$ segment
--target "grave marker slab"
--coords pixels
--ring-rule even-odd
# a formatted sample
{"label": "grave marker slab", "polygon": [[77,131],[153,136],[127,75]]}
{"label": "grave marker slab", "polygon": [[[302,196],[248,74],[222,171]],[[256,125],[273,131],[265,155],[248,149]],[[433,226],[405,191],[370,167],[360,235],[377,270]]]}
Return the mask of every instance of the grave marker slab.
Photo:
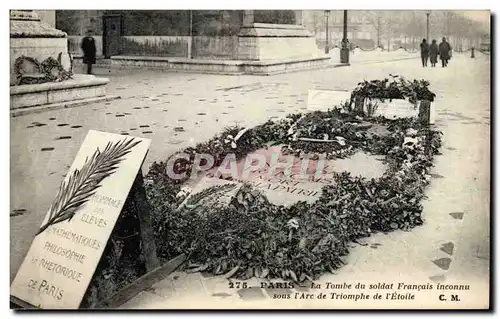
{"label": "grave marker slab", "polygon": [[[303,159],[295,157],[289,173],[285,173],[283,169],[277,169],[275,174],[269,174],[269,169],[252,172],[248,177],[242,179],[242,181],[249,183],[263,192],[270,202],[279,205],[289,206],[299,201],[304,201],[309,203],[313,203],[321,197],[323,187],[334,183],[332,178],[334,173],[340,173],[346,171],[350,172],[354,176],[362,176],[368,178],[376,178],[382,176],[386,169],[379,156],[375,156],[361,152],[358,152],[348,158],[342,159],[323,160]],[[266,150],[271,153],[277,151],[275,147]]]}
{"label": "grave marker slab", "polygon": [[11,286],[11,295],[38,308],[49,309],[78,309],[102,255],[117,220],[122,210],[148,150],[151,140],[96,131],[89,131],[68,173],[27,254]]}
{"label": "grave marker slab", "polygon": [[[378,99],[372,99],[372,103],[377,103],[377,108],[373,116],[382,116],[390,119],[394,119],[408,117],[419,117],[419,112],[421,105],[421,101],[419,101],[416,107],[407,100],[399,99],[381,101]],[[325,111],[341,105],[345,102],[350,100],[351,96],[351,92],[338,90],[309,90],[307,109],[311,111]],[[429,124],[435,124],[435,102],[430,103],[429,118]],[[366,113],[367,111],[366,100],[363,108]]]}
{"label": "grave marker slab", "polygon": [[[382,116],[391,119],[401,118],[408,117],[418,117],[419,108],[411,103],[405,100],[391,100],[393,101],[386,100],[383,102],[377,99],[373,99],[371,103],[377,103],[377,108],[375,112],[374,111],[374,116]],[[366,105],[365,110],[366,112]]]}
{"label": "grave marker slab", "polygon": [[[424,111],[429,112],[429,118],[425,121],[430,124],[434,124],[435,120],[435,116],[434,112],[435,108],[434,102],[432,102],[427,106],[419,100],[416,106],[407,100],[403,99],[384,100],[383,102],[378,99],[372,99],[370,103],[376,103],[376,109],[373,116],[382,116],[389,119],[395,119],[409,117],[419,118],[419,114],[421,111],[422,107],[429,107],[429,109]],[[368,100],[365,100],[364,111],[367,112],[367,104]]]}
{"label": "grave marker slab", "polygon": [[[225,167],[224,173],[220,174],[223,179],[214,178],[220,168],[215,167],[205,172],[196,186],[197,190],[193,189],[192,194],[198,193],[211,186],[222,185],[229,183],[238,183],[238,189],[246,182],[262,192],[272,204],[288,206],[300,201],[311,203],[315,202],[321,195],[323,186],[333,183],[332,177],[334,172],[350,171],[353,176],[359,175],[369,178],[381,177],[386,168],[379,157],[359,152],[346,159],[326,160],[313,160],[290,155],[282,155],[281,146],[278,145],[255,151],[244,158]],[[229,197],[223,200],[228,203],[231,197],[237,195],[237,189],[233,192],[227,193]],[[229,178],[233,181],[223,180]],[[234,165],[233,169],[229,166]]]}

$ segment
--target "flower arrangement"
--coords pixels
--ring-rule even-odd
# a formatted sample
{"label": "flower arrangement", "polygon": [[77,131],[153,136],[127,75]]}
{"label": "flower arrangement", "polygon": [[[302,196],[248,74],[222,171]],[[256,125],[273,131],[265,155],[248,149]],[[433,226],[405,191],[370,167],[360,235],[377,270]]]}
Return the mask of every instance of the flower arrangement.
{"label": "flower arrangement", "polygon": [[[25,56],[21,56],[16,59],[14,65],[14,71],[16,75],[16,85],[31,84],[38,84],[50,82],[58,82],[71,79],[73,75],[72,67],[68,70],[64,69],[61,62],[62,54],[60,53],[57,60],[51,57],[48,58],[41,62],[34,58]],[[31,63],[34,66],[35,74],[42,76],[34,76],[31,74],[27,74],[23,67],[25,62]],[[70,55],[70,63],[72,66],[72,60]]]}
{"label": "flower arrangement", "polygon": [[390,80],[386,78],[382,80],[375,80],[359,82],[357,87],[353,91],[351,95],[351,101],[355,101],[356,98],[361,99],[367,99],[369,100],[378,99],[382,101],[396,99],[408,99],[410,103],[414,104],[418,101],[423,100],[434,101],[435,94],[429,90],[429,82],[425,80],[417,80],[409,81],[397,75],[390,75]]}
{"label": "flower arrangement", "polygon": [[[333,272],[344,263],[343,258],[348,252],[351,242],[376,232],[386,232],[398,229],[407,231],[423,223],[421,201],[424,197],[424,188],[430,183],[429,170],[441,144],[441,133],[413,118],[391,120],[382,118],[364,117],[345,111],[344,105],[329,111],[287,115],[285,119],[245,129],[230,127],[208,141],[182,151],[193,155],[177,168],[188,174],[184,180],[174,180],[165,174],[165,163],[153,163],[147,177],[150,181],[147,191],[153,214],[159,255],[168,260],[180,253],[187,253],[189,262],[188,270],[209,272],[244,279],[255,277],[272,279],[277,278],[299,282],[315,279],[325,272]],[[298,202],[288,207],[273,204],[251,186],[242,187],[229,205],[218,205],[217,196],[206,197],[204,205],[178,209],[181,199],[175,197],[189,176],[195,153],[207,153],[213,155],[216,165],[220,165],[225,155],[234,151],[238,159],[270,144],[283,144],[283,151],[295,154],[326,154],[330,158],[346,157],[358,151],[384,156],[388,169],[379,179],[368,179],[345,172],[334,174],[330,185],[323,186],[320,198],[313,203]],[[412,95],[415,90],[408,92],[394,86],[381,93],[372,88],[371,84],[356,92],[387,98]],[[372,132],[370,127],[383,126],[387,134]]]}

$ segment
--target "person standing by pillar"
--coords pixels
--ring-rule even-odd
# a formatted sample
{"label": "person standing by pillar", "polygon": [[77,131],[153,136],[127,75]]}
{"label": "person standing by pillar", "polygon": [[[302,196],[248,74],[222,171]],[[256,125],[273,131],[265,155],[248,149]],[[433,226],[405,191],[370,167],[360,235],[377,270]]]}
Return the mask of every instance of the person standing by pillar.
{"label": "person standing by pillar", "polygon": [[421,53],[422,65],[423,67],[427,67],[427,63],[429,56],[429,45],[426,40],[427,39],[423,39],[421,44],[420,45]]}
{"label": "person standing by pillar", "polygon": [[96,50],[95,39],[91,36],[92,32],[93,31],[89,30],[86,36],[82,41],[81,45],[81,49],[82,49],[84,54],[83,57],[83,63],[87,65],[87,74],[92,74],[92,65],[96,63]]}

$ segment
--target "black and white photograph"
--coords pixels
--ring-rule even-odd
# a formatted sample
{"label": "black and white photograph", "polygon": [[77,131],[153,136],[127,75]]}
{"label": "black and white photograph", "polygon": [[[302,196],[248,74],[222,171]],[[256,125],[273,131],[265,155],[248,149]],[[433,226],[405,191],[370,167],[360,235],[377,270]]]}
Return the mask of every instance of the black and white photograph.
{"label": "black and white photograph", "polygon": [[9,110],[10,158],[10,308],[16,310],[286,310],[491,310],[491,190],[492,12],[488,10],[384,9],[227,10],[119,9],[43,10],[10,8],[10,106]]}

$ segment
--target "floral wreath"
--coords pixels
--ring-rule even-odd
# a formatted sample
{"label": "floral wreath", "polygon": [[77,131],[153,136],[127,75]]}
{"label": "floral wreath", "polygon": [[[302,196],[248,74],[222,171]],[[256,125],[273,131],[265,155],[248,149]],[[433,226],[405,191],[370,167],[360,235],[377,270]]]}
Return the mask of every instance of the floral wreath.
{"label": "floral wreath", "polygon": [[[56,59],[49,57],[42,62],[41,63],[35,58],[22,55],[15,60],[14,67],[14,71],[16,75],[16,85],[31,84],[38,84],[50,82],[58,82],[67,80],[72,78],[73,74],[73,59],[70,53],[69,55],[70,59],[70,68],[68,71],[63,68],[62,63],[62,53],[61,51]],[[23,63],[25,60],[34,64],[36,71],[43,75],[43,77],[34,77],[27,75],[23,67]],[[57,72],[57,74],[53,73],[54,68]]]}
{"label": "floral wreath", "polygon": [[[434,155],[438,155],[441,144],[440,132],[414,118],[389,119],[368,116],[355,110],[346,113],[346,105],[324,112],[318,111],[305,114],[290,114],[284,120],[270,121],[249,129],[230,127],[208,141],[180,151],[190,155],[189,158],[177,162],[173,171],[188,173],[183,180],[171,179],[165,172],[167,162],[153,163],[146,178],[148,200],[150,204],[159,256],[167,260],[182,252],[188,255],[188,271],[205,271],[230,278],[248,279],[255,276],[264,279],[280,278],[297,282],[310,281],[327,272],[333,272],[344,263],[343,256],[347,255],[350,243],[377,232],[389,232],[396,229],[407,231],[423,223],[421,201],[425,198],[424,189],[430,182],[430,171]],[[331,185],[323,186],[321,196],[313,203],[298,202],[287,207],[270,203],[261,192],[246,184],[226,207],[219,205],[217,195],[220,190],[210,188],[206,191],[217,194],[204,204],[177,208],[187,195],[185,183],[192,171],[195,154],[210,153],[215,159],[214,167],[220,165],[227,153],[235,153],[237,160],[256,150],[265,147],[270,142],[284,145],[284,153],[326,153],[328,158],[342,158],[352,155],[355,150],[362,150],[377,155],[384,155],[388,169],[380,178],[372,179],[352,176],[347,172],[335,173]],[[374,91],[370,84],[362,95],[377,93],[380,97],[390,98],[395,89],[406,88],[408,83],[404,82],[402,86],[375,85]],[[388,134],[372,133],[362,122],[387,127]],[[427,88],[426,82],[413,82],[413,88]],[[418,96],[433,96],[432,92],[419,90]],[[405,90],[395,90],[404,96],[414,96]],[[327,139],[322,143],[310,141]]]}

